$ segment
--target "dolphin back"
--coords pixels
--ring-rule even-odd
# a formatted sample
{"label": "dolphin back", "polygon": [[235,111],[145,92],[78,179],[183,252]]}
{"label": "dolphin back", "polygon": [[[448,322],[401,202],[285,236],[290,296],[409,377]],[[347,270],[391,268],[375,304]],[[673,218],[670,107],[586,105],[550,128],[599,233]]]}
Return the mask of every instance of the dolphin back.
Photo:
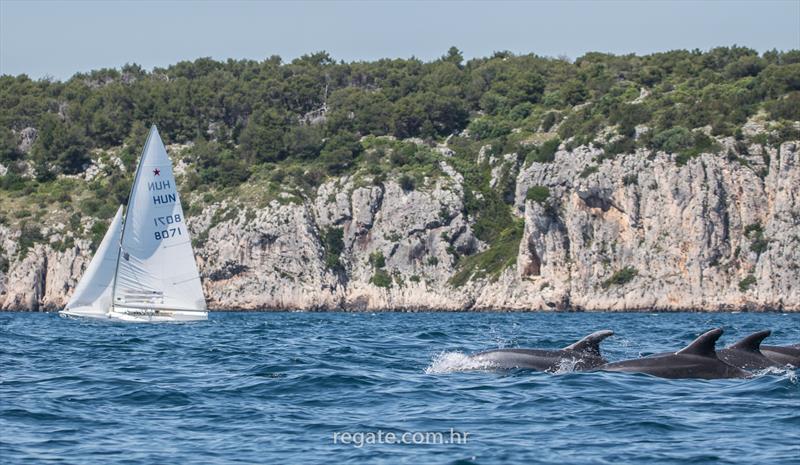
{"label": "dolphin back", "polygon": [[781,365],[791,365],[795,367],[800,367],[800,345],[796,344],[795,345],[785,346],[768,346],[770,345],[761,346],[762,353],[772,361]]}
{"label": "dolphin back", "polygon": [[588,335],[576,342],[564,348],[563,350],[587,353],[599,357],[601,356],[599,344],[605,339],[613,335],[613,331],[609,330],[601,330]]}

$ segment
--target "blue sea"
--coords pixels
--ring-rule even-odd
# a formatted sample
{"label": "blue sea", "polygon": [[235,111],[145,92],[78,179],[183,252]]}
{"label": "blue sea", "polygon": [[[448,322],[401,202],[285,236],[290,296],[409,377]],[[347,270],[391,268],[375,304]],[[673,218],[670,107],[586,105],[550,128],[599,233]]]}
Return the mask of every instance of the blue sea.
{"label": "blue sea", "polygon": [[212,313],[208,322],[181,324],[119,324],[66,320],[52,314],[1,313],[0,318],[0,462],[7,464],[286,464],[303,463],[348,464],[504,464],[508,463],[599,464],[639,463],[660,464],[739,463],[797,464],[800,459],[800,384],[797,371],[775,371],[744,380],[666,380],[645,375],[616,373],[557,373],[466,371],[464,353],[499,347],[563,347],[600,328],[617,332],[601,345],[607,358],[613,361],[681,348],[710,327],[724,327],[723,345],[764,327],[774,331],[765,343],[777,345],[800,342],[800,314],[639,313]]}

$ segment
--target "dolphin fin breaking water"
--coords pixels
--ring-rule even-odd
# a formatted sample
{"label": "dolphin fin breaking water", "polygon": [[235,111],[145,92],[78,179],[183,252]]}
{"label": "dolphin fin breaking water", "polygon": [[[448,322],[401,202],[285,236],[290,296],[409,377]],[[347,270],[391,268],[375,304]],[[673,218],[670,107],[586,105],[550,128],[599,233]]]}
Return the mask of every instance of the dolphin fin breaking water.
{"label": "dolphin fin breaking water", "polygon": [[760,350],[760,346],[762,341],[771,334],[771,330],[763,330],[749,335],[732,345],[724,349],[718,351],[719,358],[729,364],[738,368],[746,370],[761,370],[780,366],[765,356]]}
{"label": "dolphin fin breaking water", "polygon": [[607,330],[600,330],[588,335],[580,340],[562,349],[565,351],[586,352],[598,357],[601,357],[600,347],[600,343],[605,339],[613,335],[613,331]]}
{"label": "dolphin fin breaking water", "polygon": [[654,376],[666,378],[692,378],[709,379],[732,378],[745,378],[750,376],[746,371],[730,365],[718,358],[715,349],[716,342],[723,333],[723,329],[717,328],[709,331],[696,338],[693,342],[677,352],[605,364],[598,369],[604,371],[647,373]]}
{"label": "dolphin fin breaking water", "polygon": [[534,349],[498,349],[477,353],[469,356],[471,360],[475,361],[488,368],[499,369],[526,369],[553,372],[561,371],[567,365],[571,365],[570,371],[583,371],[593,369],[606,363],[601,354],[599,345],[605,339],[614,334],[611,330],[603,330],[595,332],[560,350]]}

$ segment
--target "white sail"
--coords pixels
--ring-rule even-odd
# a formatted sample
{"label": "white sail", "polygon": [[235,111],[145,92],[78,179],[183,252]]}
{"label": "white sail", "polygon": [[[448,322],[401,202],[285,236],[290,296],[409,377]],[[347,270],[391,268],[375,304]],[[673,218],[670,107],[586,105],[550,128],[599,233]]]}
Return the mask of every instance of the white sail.
{"label": "white sail", "polygon": [[154,125],[150,131],[134,180],[122,234],[121,245],[113,294],[113,312],[125,312],[171,310],[205,312],[206,306],[180,199],[173,174],[172,164],[157,130]]}
{"label": "white sail", "polygon": [[117,262],[120,239],[122,228],[122,215],[123,207],[120,206],[89,265],[80,280],[72,296],[63,312],[65,314],[95,315],[102,316],[108,312],[112,301],[112,289]]}

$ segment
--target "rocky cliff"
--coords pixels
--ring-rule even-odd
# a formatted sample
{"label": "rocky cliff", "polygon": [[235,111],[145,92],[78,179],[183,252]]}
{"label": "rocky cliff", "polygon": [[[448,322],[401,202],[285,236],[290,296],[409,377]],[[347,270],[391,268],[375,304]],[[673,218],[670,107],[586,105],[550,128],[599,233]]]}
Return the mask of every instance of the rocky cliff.
{"label": "rocky cliff", "polygon": [[[474,218],[465,215],[465,179],[444,158],[440,163],[442,175],[427,178],[412,188],[403,188],[396,176],[377,181],[348,175],[326,181],[305,198],[284,194],[259,207],[230,198],[210,205],[189,219],[208,304],[211,309],[478,310],[800,310],[800,142],[787,142],[772,150],[754,144],[746,155],[703,154],[680,164],[672,154],[640,152],[605,159],[600,149],[585,145],[567,152],[563,144],[552,163],[525,163],[515,156],[482,157],[475,162],[490,164],[494,176],[511,172],[514,190],[513,211],[521,228],[521,238],[513,238],[513,255],[498,273],[484,273],[480,266],[464,271],[464,264],[493,246],[477,238]],[[56,310],[64,305],[90,259],[90,241],[80,238],[64,249],[42,241],[19,254],[19,231],[0,224],[0,240],[7,264],[0,273],[0,303],[5,310]],[[539,196],[527,195],[533,187],[546,192]]]}

